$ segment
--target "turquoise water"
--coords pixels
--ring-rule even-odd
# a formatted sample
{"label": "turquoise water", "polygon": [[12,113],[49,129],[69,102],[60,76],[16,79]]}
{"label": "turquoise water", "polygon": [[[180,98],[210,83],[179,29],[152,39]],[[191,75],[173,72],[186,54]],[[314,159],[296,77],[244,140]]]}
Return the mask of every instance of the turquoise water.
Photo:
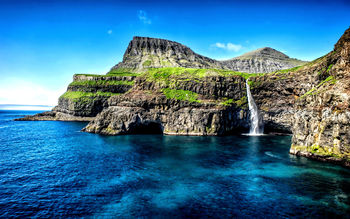
{"label": "turquoise water", "polygon": [[36,113],[21,111],[0,111],[0,217],[127,217],[167,217],[171,218],[186,217],[244,217],[253,218],[276,217],[349,217],[350,209],[350,169],[297,157],[288,154],[291,136],[254,136],[198,137],[152,135],[102,136],[78,131],[87,123],[71,122],[37,121],[12,121],[23,115]]}

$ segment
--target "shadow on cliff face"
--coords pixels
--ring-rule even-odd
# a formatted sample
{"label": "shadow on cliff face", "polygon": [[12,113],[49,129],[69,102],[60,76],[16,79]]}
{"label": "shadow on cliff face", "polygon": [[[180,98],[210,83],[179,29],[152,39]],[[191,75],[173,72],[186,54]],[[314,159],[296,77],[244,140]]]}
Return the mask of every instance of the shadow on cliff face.
{"label": "shadow on cliff face", "polygon": [[145,121],[147,122],[137,123],[131,127],[130,128],[130,134],[163,134],[163,128],[162,124],[154,121]]}

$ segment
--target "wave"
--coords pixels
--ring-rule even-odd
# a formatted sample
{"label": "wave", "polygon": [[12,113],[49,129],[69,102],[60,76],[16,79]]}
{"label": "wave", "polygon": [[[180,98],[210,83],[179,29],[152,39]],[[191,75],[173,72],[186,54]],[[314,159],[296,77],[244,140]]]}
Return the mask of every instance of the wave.
{"label": "wave", "polygon": [[270,151],[266,152],[265,151],[265,155],[275,158],[279,159],[283,159],[282,158],[273,154],[271,153],[273,152],[268,152]]}

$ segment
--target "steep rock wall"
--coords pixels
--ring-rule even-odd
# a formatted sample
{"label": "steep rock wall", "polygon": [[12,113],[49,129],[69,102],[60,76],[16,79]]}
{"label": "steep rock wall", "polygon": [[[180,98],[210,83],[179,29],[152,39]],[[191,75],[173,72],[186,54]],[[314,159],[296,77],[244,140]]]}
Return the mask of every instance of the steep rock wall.
{"label": "steep rock wall", "polygon": [[[112,97],[109,101],[109,107],[101,112],[84,130],[88,132],[99,133],[111,135],[124,134],[130,134],[148,131],[150,126],[164,134],[183,135],[222,135],[231,133],[238,130],[242,132],[248,129],[249,125],[248,114],[246,103],[240,102],[245,93],[245,89],[244,80],[240,77],[230,77],[226,78],[216,77],[206,77],[200,82],[192,82],[176,88],[180,90],[193,91],[197,91],[199,96],[199,100],[195,102],[179,100],[175,98],[168,98],[162,91],[164,85],[160,83],[149,82],[144,78],[137,79],[133,90],[125,95]],[[225,95],[233,99],[229,103],[223,104],[222,100],[226,100]],[[226,90],[236,91],[227,94]]]}
{"label": "steep rock wall", "polygon": [[142,70],[146,68],[159,67],[171,67],[204,68],[220,68],[219,63],[215,60],[205,57],[194,52],[189,48],[179,43],[173,41],[153,38],[143,37],[135,37],[130,42],[127,48],[123,57],[123,61],[119,63],[111,69],[123,68],[136,70]]}
{"label": "steep rock wall", "polygon": [[338,163],[346,166],[350,166],[350,76],[350,29],[348,29],[335,46],[333,51],[321,59],[318,65],[327,70],[319,75],[325,79],[313,87],[300,98],[296,103],[296,108],[301,112],[294,115],[293,136],[290,153],[304,156],[320,160]]}

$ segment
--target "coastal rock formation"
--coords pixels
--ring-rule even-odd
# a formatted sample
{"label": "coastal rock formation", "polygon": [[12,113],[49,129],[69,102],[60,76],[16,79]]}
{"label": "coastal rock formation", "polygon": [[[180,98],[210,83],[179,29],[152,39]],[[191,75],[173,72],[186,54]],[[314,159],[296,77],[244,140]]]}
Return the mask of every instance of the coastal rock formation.
{"label": "coastal rock formation", "polygon": [[[252,95],[262,114],[266,133],[293,133],[292,145],[289,153],[326,161],[334,162],[350,167],[350,29],[348,29],[336,44],[333,51],[324,56],[309,63],[293,59],[271,48],[263,48],[227,61],[217,61],[197,54],[188,48],[178,43],[165,40],[141,37],[135,37],[130,43],[121,63],[113,67],[107,75],[75,75],[74,80],[69,86],[67,92],[60,97],[58,106],[53,111],[23,118],[22,120],[82,120],[91,122],[82,130],[89,132],[109,135],[143,133],[160,133],[178,135],[220,135],[247,132],[250,124],[246,93],[246,80],[248,80]],[[244,71],[249,73],[236,72],[232,70]]]}
{"label": "coastal rock formation", "polygon": [[324,160],[342,164],[346,166],[350,166],[350,75],[350,29],[348,29],[337,43],[332,52],[321,58],[312,66],[314,77],[320,79],[318,83],[314,83],[310,89],[296,102],[296,109],[300,112],[294,115],[293,136],[290,153],[309,157],[320,160]]}
{"label": "coastal rock formation", "polygon": [[66,92],[59,98],[57,107],[56,105],[51,112],[40,113],[33,116],[27,116],[16,120],[49,120],[72,121],[89,121],[104,109],[108,107],[108,100],[111,96],[123,94],[124,93],[131,89],[134,83],[135,76],[131,74],[126,74],[123,76],[104,75],[106,76],[99,75],[77,74],[73,78],[73,82],[68,87]]}
{"label": "coastal rock formation", "polygon": [[106,134],[110,135],[123,134],[146,133],[152,132],[176,135],[219,135],[228,134],[238,130],[242,131],[248,129],[249,125],[248,114],[246,105],[244,79],[238,76],[226,77],[214,76],[203,78],[200,82],[196,77],[186,83],[181,83],[181,77],[171,78],[166,81],[173,82],[177,81],[182,86],[172,89],[161,81],[155,82],[145,77],[141,77],[135,81],[135,85],[132,91],[124,95],[111,97],[108,102],[110,106],[97,116],[84,130],[89,132]]}
{"label": "coastal rock formation", "polygon": [[[113,67],[107,75],[100,75],[78,74],[74,75],[73,81],[68,87],[67,92],[60,97],[57,105],[52,111],[53,113],[44,116],[40,114],[23,118],[20,120],[52,120],[75,121],[91,121],[90,117],[94,117],[104,109],[109,106],[108,101],[110,96],[122,94],[130,90],[134,84],[135,78],[151,69],[157,68],[168,67],[173,68],[180,67],[202,69],[228,69],[243,70],[247,72],[261,72],[274,71],[301,64],[304,62],[291,59],[282,53],[270,48],[264,48],[244,55],[235,59],[224,61],[219,61],[205,57],[195,53],[189,48],[179,43],[167,40],[144,37],[134,37],[128,46],[123,58],[122,62]],[[215,88],[218,97],[225,97],[232,98],[228,94],[232,91],[225,89],[221,83],[218,83]],[[181,89],[185,90],[189,87],[194,86],[191,81],[182,80],[182,83],[177,83],[177,89]],[[198,89],[199,84],[193,91],[202,94],[208,86],[204,86],[204,90]],[[238,60],[242,60],[244,56],[244,62],[235,62]],[[295,60],[287,65],[288,60]],[[258,59],[260,64],[254,63]],[[216,74],[215,70],[212,70],[212,74]],[[208,70],[208,75],[211,75],[210,70]],[[203,79],[198,78],[199,82]]]}

